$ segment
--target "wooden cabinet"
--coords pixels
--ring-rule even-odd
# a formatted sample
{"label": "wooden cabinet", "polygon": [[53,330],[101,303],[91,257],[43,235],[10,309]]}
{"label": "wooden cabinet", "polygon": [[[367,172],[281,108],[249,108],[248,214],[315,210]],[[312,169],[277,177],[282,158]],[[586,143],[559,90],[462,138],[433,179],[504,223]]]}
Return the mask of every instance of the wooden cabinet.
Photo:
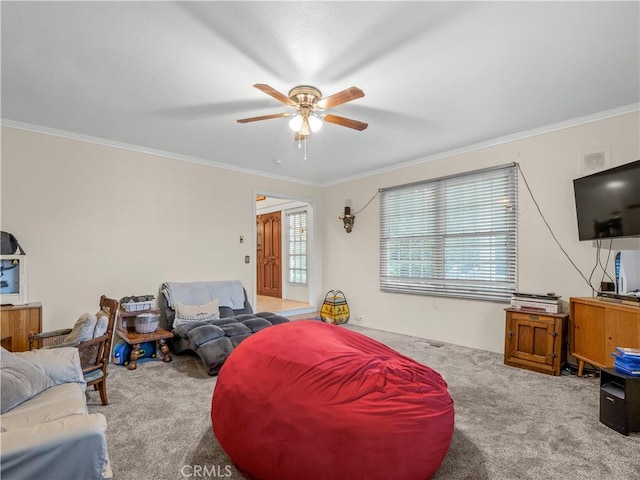
{"label": "wooden cabinet", "polygon": [[585,362],[601,369],[614,366],[614,358],[610,355],[615,351],[615,347],[623,347],[640,348],[640,306],[632,306],[594,298],[570,298],[570,351],[579,361],[578,376],[582,375]]}
{"label": "wooden cabinet", "polygon": [[567,329],[567,314],[556,314],[532,312],[515,309],[506,309],[506,321],[504,363],[511,366],[518,367],[556,376],[560,375],[562,366],[566,360],[565,336]]}
{"label": "wooden cabinet", "polygon": [[42,308],[40,303],[30,303],[25,305],[5,306],[0,307],[1,322],[0,329],[2,340],[2,346],[13,352],[29,351],[29,335],[33,333],[42,333]]}

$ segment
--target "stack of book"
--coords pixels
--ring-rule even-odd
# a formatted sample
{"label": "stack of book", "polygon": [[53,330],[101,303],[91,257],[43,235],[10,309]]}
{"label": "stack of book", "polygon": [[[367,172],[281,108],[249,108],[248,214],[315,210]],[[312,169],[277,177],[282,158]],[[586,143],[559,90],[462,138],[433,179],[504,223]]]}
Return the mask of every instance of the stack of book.
{"label": "stack of book", "polygon": [[522,310],[527,310],[548,313],[560,313],[562,308],[560,300],[561,297],[553,294],[534,294],[518,292],[512,294],[511,303],[511,308]]}
{"label": "stack of book", "polygon": [[616,351],[612,354],[615,358],[614,365],[615,369],[620,372],[632,376],[640,376],[640,349],[631,348],[615,347]]}

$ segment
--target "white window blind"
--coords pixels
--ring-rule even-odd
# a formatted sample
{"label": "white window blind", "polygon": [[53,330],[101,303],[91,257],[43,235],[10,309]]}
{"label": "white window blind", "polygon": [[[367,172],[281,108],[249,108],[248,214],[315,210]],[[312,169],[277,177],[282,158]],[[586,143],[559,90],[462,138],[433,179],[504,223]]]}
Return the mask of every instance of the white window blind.
{"label": "white window blind", "polygon": [[503,166],[381,190],[380,235],[380,285],[382,291],[428,295],[436,295],[499,301],[509,301],[517,286],[517,165]]}
{"label": "white window blind", "polygon": [[293,213],[286,214],[288,234],[288,279],[289,283],[303,284],[307,283],[307,211],[301,211]]}

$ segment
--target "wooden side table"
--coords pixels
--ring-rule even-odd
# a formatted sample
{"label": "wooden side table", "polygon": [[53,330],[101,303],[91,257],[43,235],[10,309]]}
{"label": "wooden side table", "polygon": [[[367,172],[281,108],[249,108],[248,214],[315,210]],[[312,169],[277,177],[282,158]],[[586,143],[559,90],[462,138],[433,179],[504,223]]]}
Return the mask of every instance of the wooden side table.
{"label": "wooden side table", "polygon": [[[118,320],[116,329],[116,333],[126,342],[132,346],[131,358],[127,369],[132,370],[137,369],[137,361],[140,355],[140,345],[146,342],[158,342],[160,350],[163,355],[163,363],[171,362],[171,358],[168,347],[165,340],[173,337],[173,333],[161,328],[149,333],[137,333],[132,323],[136,316],[145,313],[159,313],[159,310],[148,310],[133,312],[127,312],[121,309],[118,313]],[[127,317],[132,319],[131,325],[126,321]]]}
{"label": "wooden side table", "polygon": [[506,308],[506,320],[504,364],[556,376],[561,375],[561,369],[566,360],[566,353],[565,336],[567,329],[568,314],[560,313],[556,314]]}

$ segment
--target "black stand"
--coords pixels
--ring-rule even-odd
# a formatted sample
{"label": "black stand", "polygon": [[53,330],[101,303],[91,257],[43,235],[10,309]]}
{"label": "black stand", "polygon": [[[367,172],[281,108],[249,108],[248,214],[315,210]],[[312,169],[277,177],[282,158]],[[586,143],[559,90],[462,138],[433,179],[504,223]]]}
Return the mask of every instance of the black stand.
{"label": "black stand", "polygon": [[600,384],[600,422],[617,431],[622,434],[627,435],[632,432],[640,432],[640,377],[633,377],[609,368],[601,369]]}

